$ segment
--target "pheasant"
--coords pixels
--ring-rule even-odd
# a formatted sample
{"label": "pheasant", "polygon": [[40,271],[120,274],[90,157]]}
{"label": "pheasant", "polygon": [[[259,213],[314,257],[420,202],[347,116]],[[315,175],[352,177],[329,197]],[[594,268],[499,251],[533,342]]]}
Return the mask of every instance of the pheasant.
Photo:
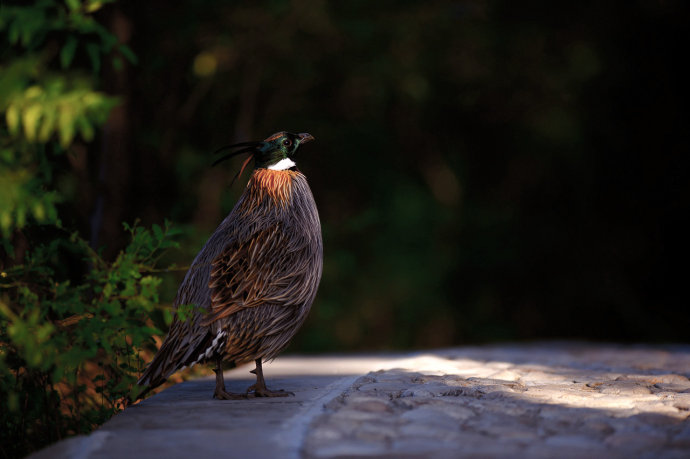
{"label": "pheasant", "polygon": [[[240,154],[250,153],[237,176],[253,158],[255,167],[248,184],[233,209],[214,232],[195,258],[179,288],[173,306],[193,305],[191,317],[186,320],[179,319],[176,314],[166,338],[137,383],[148,387],[140,396],[161,384],[175,371],[200,363],[215,362],[216,383],[213,397],[220,399],[284,396],[293,394],[283,390],[272,391],[267,388],[262,369],[262,360],[272,360],[285,348],[307,317],[321,279],[323,250],[319,217],[313,196],[304,175],[295,168],[294,156],[301,145],[314,139],[309,133],[278,132],[259,142],[243,142],[226,148],[244,147],[219,159],[216,163]],[[254,360],[256,381],[243,395],[226,391],[221,363],[225,360],[240,365]]]}

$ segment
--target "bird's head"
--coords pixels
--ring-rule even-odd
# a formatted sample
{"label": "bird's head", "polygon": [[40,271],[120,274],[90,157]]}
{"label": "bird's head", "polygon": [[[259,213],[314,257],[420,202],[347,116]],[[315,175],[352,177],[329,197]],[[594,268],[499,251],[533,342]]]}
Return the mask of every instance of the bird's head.
{"label": "bird's head", "polygon": [[255,168],[266,168],[274,170],[284,170],[295,166],[293,158],[300,145],[314,139],[312,135],[305,133],[295,134],[283,131],[281,131],[269,137],[263,141],[254,154]]}
{"label": "bird's head", "polygon": [[296,165],[293,160],[294,156],[301,145],[314,139],[312,135],[305,133],[296,134],[282,131],[270,136],[263,141],[247,142],[242,142],[224,147],[216,152],[243,147],[241,149],[231,152],[215,161],[214,165],[225,160],[241,154],[248,153],[249,155],[238,175],[240,175],[250,160],[254,159],[255,168],[265,168],[273,170],[284,170],[292,168]]}

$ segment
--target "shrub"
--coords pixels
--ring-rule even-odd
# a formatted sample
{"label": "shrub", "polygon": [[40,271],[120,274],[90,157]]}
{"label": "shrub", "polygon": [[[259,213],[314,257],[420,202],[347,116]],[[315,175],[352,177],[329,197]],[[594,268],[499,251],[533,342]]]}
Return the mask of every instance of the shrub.
{"label": "shrub", "polygon": [[[167,223],[164,227],[154,225],[152,230],[125,225],[131,236],[131,243],[111,262],[106,262],[76,233],[58,237],[27,252],[23,263],[0,272],[0,396],[7,409],[0,412],[3,456],[18,456],[69,435],[88,432],[124,407],[125,400],[136,396],[140,388],[134,384],[144,365],[140,353],[145,344],[153,342],[152,336],[162,334],[149,320],[159,302],[158,291],[161,279],[155,275],[157,259],[165,249],[176,246],[172,239],[174,232]],[[79,281],[65,277],[64,264],[78,259],[89,272]]]}
{"label": "shrub", "polygon": [[87,432],[122,408],[127,397],[136,395],[135,379],[142,366],[141,350],[159,331],[150,319],[157,307],[160,282],[156,265],[162,252],[176,245],[170,223],[147,230],[136,224],[124,228],[130,235],[130,243],[112,260],[105,260],[74,228],[61,222],[62,213],[69,215],[75,196],[61,191],[55,176],[75,147],[84,153],[119,100],[98,90],[103,59],[112,59],[113,68],[121,67],[123,59],[136,60],[131,51],[93,17],[94,12],[110,1],[78,0],[40,0],[28,5],[24,2],[4,2],[0,7],[0,41],[7,44],[0,59],[0,295],[0,457],[19,457],[68,435]]}

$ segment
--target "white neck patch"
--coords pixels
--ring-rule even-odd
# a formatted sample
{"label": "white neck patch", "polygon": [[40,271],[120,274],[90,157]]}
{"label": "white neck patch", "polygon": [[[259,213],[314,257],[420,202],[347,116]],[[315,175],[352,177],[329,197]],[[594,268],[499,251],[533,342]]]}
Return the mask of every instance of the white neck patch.
{"label": "white neck patch", "polygon": [[268,169],[273,170],[277,170],[279,171],[286,170],[296,165],[291,159],[285,158],[270,166],[268,166]]}

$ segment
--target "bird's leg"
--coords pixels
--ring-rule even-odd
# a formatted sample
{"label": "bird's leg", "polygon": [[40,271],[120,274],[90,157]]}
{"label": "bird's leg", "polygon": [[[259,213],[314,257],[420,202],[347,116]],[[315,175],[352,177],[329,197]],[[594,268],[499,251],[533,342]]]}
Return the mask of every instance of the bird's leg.
{"label": "bird's leg", "polygon": [[216,385],[213,397],[217,399],[226,400],[230,400],[245,399],[248,397],[244,394],[238,394],[226,391],[224,383],[223,371],[221,367],[221,363],[222,359],[219,357],[216,361],[216,367],[214,371],[216,375]]}
{"label": "bird's leg", "polygon": [[[255,370],[249,371],[252,373],[257,375],[257,382],[247,389],[247,396],[262,397],[285,397],[291,395],[295,395],[294,393],[283,390],[273,391],[269,390],[266,386],[262,370],[262,363],[261,358],[255,359],[256,366]],[[253,391],[253,393],[249,392]]]}

